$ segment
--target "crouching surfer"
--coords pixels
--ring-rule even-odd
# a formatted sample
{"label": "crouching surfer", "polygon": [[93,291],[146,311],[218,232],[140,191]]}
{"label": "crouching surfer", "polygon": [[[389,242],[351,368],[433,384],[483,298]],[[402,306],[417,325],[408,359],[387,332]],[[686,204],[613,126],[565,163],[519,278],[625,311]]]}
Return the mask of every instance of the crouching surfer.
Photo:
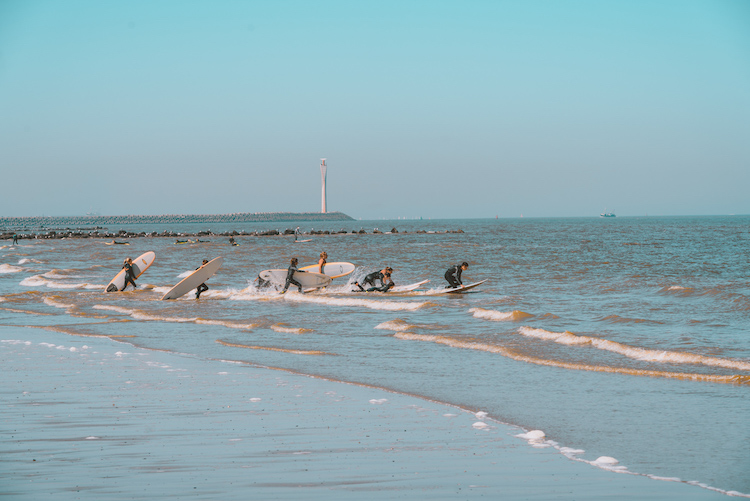
{"label": "crouching surfer", "polygon": [[[389,267],[385,267],[384,269],[368,274],[361,283],[355,281],[354,284],[359,290],[355,292],[374,292],[372,291],[386,292],[392,288],[395,285],[391,278],[391,276],[393,269]],[[375,285],[375,280],[380,280],[381,284],[378,288]],[[369,288],[365,289],[368,284]]]}
{"label": "crouching surfer", "polygon": [[465,271],[469,266],[467,262],[463,262],[462,264],[453,266],[446,271],[444,276],[450,285],[445,288],[457,288],[463,286],[461,278],[462,271]]}

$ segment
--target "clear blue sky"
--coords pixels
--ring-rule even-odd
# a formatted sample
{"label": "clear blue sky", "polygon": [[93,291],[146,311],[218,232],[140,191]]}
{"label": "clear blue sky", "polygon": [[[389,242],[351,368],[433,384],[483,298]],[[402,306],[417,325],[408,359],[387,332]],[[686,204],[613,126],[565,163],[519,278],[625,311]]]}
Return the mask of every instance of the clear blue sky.
{"label": "clear blue sky", "polygon": [[407,217],[442,218],[544,216],[595,216],[607,207],[619,215],[750,214],[750,2],[745,0],[475,1],[200,1],[0,0],[0,215],[137,214],[320,211],[320,157],[328,158],[328,208],[366,219]]}

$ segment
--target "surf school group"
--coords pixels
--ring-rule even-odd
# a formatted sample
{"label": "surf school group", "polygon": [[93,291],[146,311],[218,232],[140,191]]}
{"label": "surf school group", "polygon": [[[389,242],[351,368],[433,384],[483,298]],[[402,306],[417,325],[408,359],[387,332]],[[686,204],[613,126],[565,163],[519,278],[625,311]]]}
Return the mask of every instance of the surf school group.
{"label": "surf school group", "polygon": [[[291,285],[295,285],[300,293],[322,290],[331,284],[332,280],[352,274],[356,268],[354,264],[346,262],[327,263],[328,256],[325,251],[320,253],[320,258],[317,264],[298,267],[298,258],[292,258],[287,269],[272,269],[261,271],[256,279],[259,289],[282,288],[280,294],[286,293]],[[224,262],[221,256],[210,261],[205,258],[200,266],[168,291],[161,300],[176,299],[195,289],[195,299],[208,289],[205,282],[217,272]],[[387,266],[379,270],[367,274],[361,282],[354,280],[351,292],[407,292],[414,291],[430,280],[426,280],[408,285],[396,286],[392,278],[393,268]],[[123,291],[131,284],[137,289],[135,281],[154,263],[156,255],[152,250],[133,259],[129,257],[124,260],[122,268],[106,287],[105,292],[114,292]],[[443,275],[448,284],[441,293],[458,293],[467,291],[485,282],[484,281],[463,285],[462,274],[469,266],[466,261],[450,267]]]}

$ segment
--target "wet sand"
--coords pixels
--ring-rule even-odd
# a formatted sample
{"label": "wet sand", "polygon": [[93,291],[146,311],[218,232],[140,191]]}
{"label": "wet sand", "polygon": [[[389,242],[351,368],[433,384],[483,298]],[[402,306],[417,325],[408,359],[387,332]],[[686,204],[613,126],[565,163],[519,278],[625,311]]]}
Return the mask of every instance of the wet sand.
{"label": "wet sand", "polygon": [[643,476],[609,471],[567,458],[553,447],[538,448],[515,436],[527,431],[487,419],[480,414],[410,396],[228,362],[200,360],[171,353],[140,349],[105,338],[75,337],[56,332],[19,327],[0,327],[0,362],[3,368],[0,461],[0,497],[13,500],[64,499],[151,499],[158,498],[227,500],[266,499],[576,499],[727,499],[726,495],[680,482],[660,481]]}

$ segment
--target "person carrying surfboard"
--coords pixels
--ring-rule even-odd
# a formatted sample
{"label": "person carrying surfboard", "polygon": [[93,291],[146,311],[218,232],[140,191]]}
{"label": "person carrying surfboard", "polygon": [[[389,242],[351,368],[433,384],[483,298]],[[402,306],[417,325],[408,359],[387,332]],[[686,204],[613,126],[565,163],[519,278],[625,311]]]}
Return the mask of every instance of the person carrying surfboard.
{"label": "person carrying surfboard", "polygon": [[[366,276],[361,284],[355,281],[354,284],[362,291],[368,292],[376,289],[384,292],[394,286],[391,276],[393,269],[389,267],[385,267],[384,269],[371,273]],[[379,288],[375,286],[375,280],[381,280],[381,285]],[[371,285],[371,289],[365,289],[363,285]],[[389,283],[391,287],[388,287]]]}
{"label": "person carrying surfboard", "polygon": [[467,262],[464,262],[459,265],[456,265],[448,269],[445,273],[444,277],[450,284],[445,288],[457,288],[462,286],[462,282],[461,277],[462,271],[465,271],[469,266]]}
{"label": "person carrying surfboard", "polygon": [[134,290],[137,286],[134,280],[134,276],[132,267],[133,265],[132,258],[126,258],[122,268],[125,269],[125,282],[122,291],[126,289],[129,283],[132,283]]}
{"label": "person carrying surfboard", "polygon": [[297,258],[292,258],[289,267],[287,271],[287,275],[284,289],[280,292],[283,294],[289,289],[290,284],[296,285],[300,293],[302,293],[302,287],[301,283],[294,279],[295,272],[306,273],[303,271],[297,270],[298,260]]}
{"label": "person carrying surfboard", "polygon": [[324,251],[320,253],[320,258],[318,264],[318,273],[323,274],[324,274],[324,268],[327,261],[327,257],[328,257],[327,253]]}
{"label": "person carrying surfboard", "polygon": [[[195,296],[197,300],[199,298],[201,293],[206,291],[210,288],[204,283],[202,283],[197,287]],[[195,269],[198,270],[210,262],[206,259],[203,259],[202,265]]]}

